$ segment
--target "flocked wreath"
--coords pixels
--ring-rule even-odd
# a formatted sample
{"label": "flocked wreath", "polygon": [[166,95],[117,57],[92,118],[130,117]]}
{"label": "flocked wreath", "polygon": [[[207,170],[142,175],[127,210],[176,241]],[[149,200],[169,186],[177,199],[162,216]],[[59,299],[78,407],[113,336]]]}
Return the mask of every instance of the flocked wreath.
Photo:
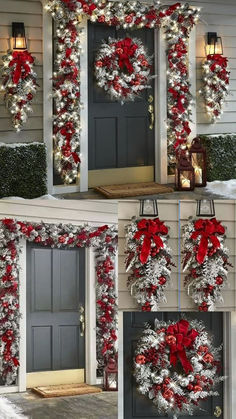
{"label": "flocked wreath", "polygon": [[225,378],[218,375],[220,368],[220,354],[222,347],[216,348],[213,345],[212,339],[205,327],[204,323],[197,320],[189,320],[182,319],[179,321],[163,321],[155,320],[153,329],[148,323],[138,343],[135,351],[134,366],[134,376],[138,385],[138,389],[140,393],[148,397],[154,404],[159,414],[166,414],[171,415],[175,419],[180,415],[192,415],[201,401],[206,400],[211,396],[215,396],[219,393],[214,390],[215,386]]}
{"label": "flocked wreath", "polygon": [[11,114],[13,127],[19,132],[27,120],[28,114],[32,112],[31,104],[36,92],[38,86],[37,81],[37,75],[34,70],[35,60],[33,56],[26,50],[22,51],[8,51],[7,55],[3,56],[3,69],[2,67],[3,81],[2,88],[5,92],[4,100],[7,108]]}
{"label": "flocked wreath", "polygon": [[119,101],[123,103],[127,101],[132,101],[145,89],[149,87],[151,67],[151,59],[147,54],[147,52],[143,44],[140,39],[127,37],[126,38],[117,40],[109,37],[108,42],[103,42],[95,58],[95,74],[98,86],[103,88],[109,94],[111,98]]}
{"label": "flocked wreath", "polygon": [[168,244],[168,227],[159,218],[151,219],[139,219],[133,218],[132,222],[126,228],[126,271],[133,270],[128,279],[128,286],[132,295],[136,299],[138,304],[142,306],[142,311],[155,311],[159,309],[160,302],[167,302],[164,290],[170,281],[171,265],[173,267],[171,250]]}
{"label": "flocked wreath", "polygon": [[198,305],[199,311],[215,311],[217,303],[223,303],[223,298],[221,292],[227,281],[228,266],[232,266],[229,262],[229,251],[225,244],[225,227],[215,218],[210,219],[191,219],[183,228],[183,254],[184,252],[183,269],[184,272],[188,271],[188,274],[185,278],[185,285],[188,289],[188,293],[196,304]]}

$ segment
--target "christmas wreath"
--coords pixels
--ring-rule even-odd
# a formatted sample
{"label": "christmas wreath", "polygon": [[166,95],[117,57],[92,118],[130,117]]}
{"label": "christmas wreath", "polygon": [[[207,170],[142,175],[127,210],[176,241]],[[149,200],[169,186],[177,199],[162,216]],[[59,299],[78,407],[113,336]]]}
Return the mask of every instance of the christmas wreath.
{"label": "christmas wreath", "polygon": [[185,285],[188,289],[188,293],[199,307],[199,311],[214,311],[216,303],[222,303],[223,299],[220,291],[224,287],[227,280],[228,266],[233,266],[228,262],[229,252],[224,244],[225,240],[225,227],[215,218],[211,219],[198,219],[196,220],[190,219],[189,223],[183,227],[183,242],[184,250],[183,271],[190,271],[185,279]]}
{"label": "christmas wreath", "polygon": [[132,273],[128,279],[128,286],[133,296],[142,307],[142,311],[156,311],[159,307],[160,302],[167,302],[164,291],[170,279],[172,260],[171,250],[168,246],[168,227],[159,218],[151,219],[142,219],[138,220],[134,218],[131,223],[126,228],[126,271],[132,269]]}
{"label": "christmas wreath", "polygon": [[112,38],[109,38],[107,43],[103,43],[96,56],[95,63],[95,75],[97,80],[98,86],[103,88],[109,94],[111,98],[122,102],[133,101],[136,96],[145,89],[149,87],[151,66],[151,59],[147,54],[145,47],[139,39],[126,37],[126,38],[117,40]]}
{"label": "christmas wreath", "polygon": [[16,131],[20,131],[23,125],[27,120],[27,116],[32,110],[31,104],[37,89],[37,75],[33,69],[35,61],[32,55],[26,50],[24,51],[8,51],[7,55],[3,56],[3,80],[2,89],[5,90],[5,94],[4,98],[6,106],[12,115],[12,122]]}
{"label": "christmas wreath", "polygon": [[134,366],[134,376],[138,385],[138,389],[142,394],[147,396],[155,405],[159,414],[170,414],[175,419],[180,415],[186,414],[191,415],[202,400],[206,400],[208,397],[219,395],[213,388],[225,378],[218,375],[220,368],[220,352],[223,347],[215,348],[203,322],[196,320],[189,321],[182,319],[179,321],[167,321],[169,322],[155,320],[154,327],[147,325],[141,338],[138,343],[135,351]]}
{"label": "christmas wreath", "polygon": [[229,79],[230,73],[227,69],[228,59],[220,54],[212,54],[207,56],[207,59],[203,63],[203,92],[202,92],[205,102],[207,112],[213,122],[220,118],[221,114],[223,113],[222,108],[226,97],[229,93]]}

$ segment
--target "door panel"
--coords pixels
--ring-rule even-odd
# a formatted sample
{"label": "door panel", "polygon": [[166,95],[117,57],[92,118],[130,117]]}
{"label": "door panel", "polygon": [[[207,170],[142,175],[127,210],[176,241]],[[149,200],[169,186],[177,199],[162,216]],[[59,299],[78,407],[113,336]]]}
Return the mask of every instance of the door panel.
{"label": "door panel", "polygon": [[[110,37],[119,38],[127,36],[136,37],[142,40],[148,50],[149,55],[154,54],[154,31],[146,29],[127,31],[101,24],[88,22],[88,67],[89,119],[88,129],[89,141],[89,170],[94,172],[98,177],[98,170],[138,167],[144,167],[153,166],[154,162],[154,130],[149,130],[148,100],[149,94],[154,95],[153,82],[151,88],[143,91],[142,95],[133,102],[129,102],[123,105],[110,99],[103,89],[98,87],[94,75],[94,64],[95,56],[103,40],[107,40]],[[90,171],[90,184],[92,181],[92,173]],[[118,178],[120,173],[116,171]]]}
{"label": "door panel", "polygon": [[43,248],[34,244],[27,244],[27,372],[50,371],[84,368],[85,362],[84,336],[80,336],[79,323],[79,305],[84,307],[85,299],[85,283],[84,279],[85,265],[85,249],[59,249]]}
{"label": "door panel", "polygon": [[[136,345],[143,331],[145,321],[153,325],[156,318],[166,321],[171,320],[179,320],[181,317],[180,313],[174,312],[167,313],[165,312],[159,313],[123,312],[124,338],[124,418],[129,419],[142,418],[149,419],[157,417],[163,419],[167,417],[158,415],[152,403],[145,396],[140,394],[137,390],[137,385],[133,376],[132,373],[133,358]],[[223,313],[199,313],[187,313],[188,319],[196,318],[204,321],[208,330],[214,334],[214,345],[219,346],[223,341]],[[223,383],[218,388],[219,396],[210,398],[208,401],[203,402],[201,406],[204,410],[195,413],[191,418],[194,419],[211,419],[215,418],[214,413],[215,406],[219,406],[223,409]],[[184,419],[190,418],[189,416],[179,416]],[[221,361],[223,366],[223,356]]]}

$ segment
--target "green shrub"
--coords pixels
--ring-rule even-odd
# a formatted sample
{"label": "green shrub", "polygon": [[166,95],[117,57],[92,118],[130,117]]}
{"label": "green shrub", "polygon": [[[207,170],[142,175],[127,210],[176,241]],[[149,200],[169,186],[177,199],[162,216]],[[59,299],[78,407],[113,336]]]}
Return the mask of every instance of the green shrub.
{"label": "green shrub", "polygon": [[47,178],[46,159],[46,149],[45,144],[39,143],[32,143],[28,144],[18,144],[10,145],[0,144],[0,198],[11,196],[18,196],[26,199],[30,199],[38,197],[47,193],[47,186],[46,182]]}
{"label": "green shrub", "polygon": [[209,181],[220,180],[224,181],[225,180],[236,179],[236,134],[216,134],[214,135],[200,135],[201,140],[203,145],[206,149],[207,157],[207,180]]}

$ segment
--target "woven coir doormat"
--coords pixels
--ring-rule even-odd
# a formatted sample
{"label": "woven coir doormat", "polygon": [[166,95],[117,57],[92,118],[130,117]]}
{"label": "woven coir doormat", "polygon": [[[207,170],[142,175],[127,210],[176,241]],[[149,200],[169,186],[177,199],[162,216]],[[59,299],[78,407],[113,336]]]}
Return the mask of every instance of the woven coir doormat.
{"label": "woven coir doormat", "polygon": [[36,387],[31,390],[39,395],[44,398],[61,397],[90,394],[93,393],[97,393],[102,392],[102,389],[98,387],[92,386],[90,386],[86,384],[71,384],[67,385],[61,385],[47,386],[49,387],[44,386]]}
{"label": "woven coir doormat", "polygon": [[168,186],[159,184],[154,182],[146,182],[144,183],[134,183],[119,185],[111,185],[96,187],[95,190],[99,192],[109,199],[124,198],[138,196],[149,195],[162,194],[174,192],[174,189]]}

